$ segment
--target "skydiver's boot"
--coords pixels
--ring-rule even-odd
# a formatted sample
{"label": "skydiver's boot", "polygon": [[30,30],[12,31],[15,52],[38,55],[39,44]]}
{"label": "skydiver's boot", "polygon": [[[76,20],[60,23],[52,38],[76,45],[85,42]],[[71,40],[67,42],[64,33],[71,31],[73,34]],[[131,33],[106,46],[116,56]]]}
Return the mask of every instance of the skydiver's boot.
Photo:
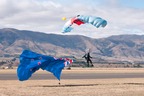
{"label": "skydiver's boot", "polygon": [[93,63],[91,66],[92,67],[94,67]]}
{"label": "skydiver's boot", "polygon": [[71,70],[71,67],[68,67],[67,70]]}

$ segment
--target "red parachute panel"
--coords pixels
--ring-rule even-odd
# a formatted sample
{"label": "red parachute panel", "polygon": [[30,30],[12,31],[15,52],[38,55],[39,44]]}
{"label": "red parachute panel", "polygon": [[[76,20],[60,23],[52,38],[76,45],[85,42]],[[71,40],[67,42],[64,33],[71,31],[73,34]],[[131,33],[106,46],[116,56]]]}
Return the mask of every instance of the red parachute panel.
{"label": "red parachute panel", "polygon": [[76,18],[72,18],[71,21],[72,25],[74,23],[78,25],[84,24],[84,22]]}

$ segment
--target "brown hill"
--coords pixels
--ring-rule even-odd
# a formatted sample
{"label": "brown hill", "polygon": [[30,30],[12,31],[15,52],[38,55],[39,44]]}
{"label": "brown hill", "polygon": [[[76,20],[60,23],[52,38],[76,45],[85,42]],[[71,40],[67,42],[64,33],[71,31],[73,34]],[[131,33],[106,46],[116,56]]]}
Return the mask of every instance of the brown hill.
{"label": "brown hill", "polygon": [[84,54],[86,50],[90,48],[92,52],[91,52],[93,59],[98,58],[94,61],[102,60],[117,61],[144,61],[144,35],[122,35],[107,37],[109,38],[94,39],[87,37],[79,35],[65,35],[47,34],[43,33],[24,30],[20,30],[9,28],[3,28],[5,29],[0,29],[0,56],[2,57],[17,56],[25,49],[29,49],[36,52],[47,55],[60,56],[74,56],[78,58],[81,58]]}

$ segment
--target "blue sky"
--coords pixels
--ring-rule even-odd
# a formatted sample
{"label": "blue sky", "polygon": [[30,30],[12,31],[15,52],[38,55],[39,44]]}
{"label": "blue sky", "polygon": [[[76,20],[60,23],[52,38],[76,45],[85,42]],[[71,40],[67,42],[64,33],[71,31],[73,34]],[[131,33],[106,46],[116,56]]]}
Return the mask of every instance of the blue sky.
{"label": "blue sky", "polygon": [[120,4],[123,6],[133,8],[144,9],[144,0],[120,0]]}
{"label": "blue sky", "polygon": [[61,33],[62,28],[66,21],[61,20],[62,16],[67,18],[67,20],[79,14],[82,15],[87,15],[98,16],[106,20],[107,20],[108,24],[105,28],[96,28],[91,25],[87,24],[80,26],[81,27],[76,26],[72,32],[65,34],[68,35],[83,35],[94,38],[99,38],[106,37],[114,35],[129,34],[133,34],[144,35],[144,0],[1,0],[0,5],[0,28],[14,28],[22,30],[27,30],[38,31],[48,33],[60,34],[64,35],[66,35]]}
{"label": "blue sky", "polygon": [[[57,2],[66,6],[66,5],[70,6],[68,5],[73,4],[75,3],[76,5],[76,3],[87,4],[90,6],[96,6],[94,5],[102,6],[106,6],[104,5],[110,6],[106,4],[110,4],[111,5],[113,1],[113,4],[117,4],[116,3],[121,6],[125,7],[138,8],[144,8],[144,0],[54,0],[52,1]],[[49,0],[39,0],[40,2],[47,1]]]}

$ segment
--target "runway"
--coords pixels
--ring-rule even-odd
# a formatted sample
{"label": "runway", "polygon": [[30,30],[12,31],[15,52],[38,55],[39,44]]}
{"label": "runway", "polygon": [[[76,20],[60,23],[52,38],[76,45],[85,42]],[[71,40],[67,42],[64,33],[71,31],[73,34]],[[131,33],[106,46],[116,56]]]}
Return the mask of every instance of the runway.
{"label": "runway", "polygon": [[[120,78],[144,78],[144,73],[89,73],[85,72],[83,73],[62,73],[61,75],[61,79],[105,79]],[[47,73],[43,73],[39,74],[33,74],[33,76],[28,80],[45,80],[52,79],[56,79],[51,73],[45,74]],[[7,73],[1,73],[0,76],[0,80],[18,80],[17,77],[17,75],[13,73],[11,74],[12,73],[5,74]]]}

